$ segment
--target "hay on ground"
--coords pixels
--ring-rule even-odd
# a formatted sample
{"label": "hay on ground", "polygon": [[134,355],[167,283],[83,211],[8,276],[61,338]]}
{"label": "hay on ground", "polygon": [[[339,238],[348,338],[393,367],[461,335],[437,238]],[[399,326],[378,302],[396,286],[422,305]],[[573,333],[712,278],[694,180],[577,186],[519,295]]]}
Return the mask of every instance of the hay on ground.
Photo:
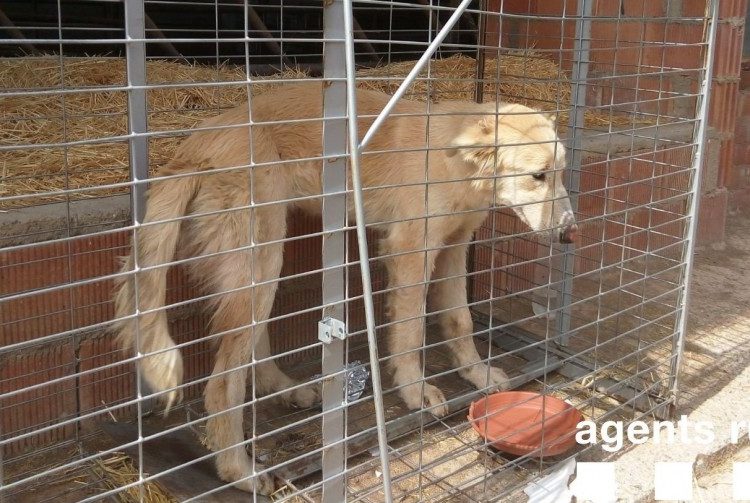
{"label": "hay on ground", "polygon": [[[127,192],[127,187],[100,189],[66,195],[63,191],[128,182],[129,177],[128,122],[128,100],[125,62],[123,58],[81,57],[50,57],[0,59],[0,87],[14,94],[0,97],[0,107],[3,111],[0,130],[0,147],[12,147],[0,154],[0,198],[56,192],[60,193],[0,202],[0,209],[27,206],[73,199],[82,199]],[[146,69],[148,86],[169,85],[146,90],[148,130],[169,135],[149,137],[149,164],[152,172],[165,164],[172,156],[181,138],[180,132],[193,128],[198,122],[248,99],[244,68],[233,66],[210,67],[167,61],[147,61]],[[499,96],[501,100],[518,102],[546,110],[558,110],[560,122],[565,123],[570,100],[570,85],[556,63],[533,52],[507,54],[486,62],[484,85],[485,100]],[[476,60],[465,56],[453,56],[431,62],[428,80],[426,70],[408,93],[412,99],[473,99],[476,85]],[[360,87],[393,93],[415,62],[406,61],[358,71]],[[308,76],[300,70],[288,69],[272,76],[262,77],[251,86],[254,96],[279,86],[278,79],[299,79]],[[610,124],[610,115],[590,113],[585,116],[588,125]]]}
{"label": "hay on ground", "polygon": [[[93,470],[109,489],[117,489],[139,481],[139,472],[128,456],[120,453],[115,453],[106,459],[96,459],[92,466]],[[136,503],[144,501],[148,503],[176,503],[176,500],[156,483],[152,482],[146,482],[141,485],[135,485],[117,493],[116,498],[123,503]]]}

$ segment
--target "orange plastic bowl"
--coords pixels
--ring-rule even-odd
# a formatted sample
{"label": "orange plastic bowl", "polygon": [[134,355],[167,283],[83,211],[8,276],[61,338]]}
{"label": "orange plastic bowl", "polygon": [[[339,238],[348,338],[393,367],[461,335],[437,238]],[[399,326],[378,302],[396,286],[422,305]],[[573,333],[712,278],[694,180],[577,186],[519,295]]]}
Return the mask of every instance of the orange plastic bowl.
{"label": "orange plastic bowl", "polygon": [[534,453],[540,457],[556,456],[570,450],[575,444],[576,425],[583,419],[581,413],[571,405],[561,399],[532,392],[511,391],[496,393],[471,403],[468,417],[473,428],[496,449],[515,455],[523,455]]}

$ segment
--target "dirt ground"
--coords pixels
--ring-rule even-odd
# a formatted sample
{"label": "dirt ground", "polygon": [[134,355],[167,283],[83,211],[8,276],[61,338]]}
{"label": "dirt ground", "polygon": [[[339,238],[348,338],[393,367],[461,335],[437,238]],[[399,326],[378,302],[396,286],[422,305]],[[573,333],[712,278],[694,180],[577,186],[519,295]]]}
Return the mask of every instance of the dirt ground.
{"label": "dirt ground", "polygon": [[[726,245],[719,250],[708,248],[700,249],[696,255],[693,296],[690,308],[689,329],[686,343],[679,412],[688,414],[699,409],[716,409],[711,415],[724,415],[737,420],[750,421],[750,384],[747,378],[750,365],[750,215],[735,215],[728,218]],[[746,428],[738,444],[728,443],[704,461],[705,467],[697,476],[693,490],[694,500],[712,503],[732,501],[733,464],[738,463],[750,463],[750,440]],[[740,402],[717,398],[717,394],[735,389]]]}
{"label": "dirt ground", "polygon": [[750,419],[750,295],[750,233],[750,215],[733,215],[728,218],[726,243],[722,246],[701,248],[696,252],[689,320],[679,390],[676,415],[686,414],[691,422],[703,421],[713,426],[716,438],[709,444],[682,442],[669,448],[651,441],[632,448],[613,458],[624,502],[654,502],[654,463],[659,462],[688,462],[693,464],[693,500],[714,503],[732,501],[732,470],[734,462],[748,462],[747,428],[739,432],[745,443],[733,441],[730,432],[731,422]]}
{"label": "dirt ground", "polygon": [[680,411],[688,413],[732,381],[739,373],[750,365],[750,215],[735,215],[728,218],[726,243],[719,249],[705,247],[697,251],[693,278],[688,331],[685,347],[683,371],[680,388]]}
{"label": "dirt ground", "polygon": [[696,482],[694,489],[694,499],[701,501],[713,503],[721,503],[733,500],[734,470],[735,463],[745,463],[750,464],[750,446],[746,445],[731,453],[711,466],[707,473],[698,476]]}

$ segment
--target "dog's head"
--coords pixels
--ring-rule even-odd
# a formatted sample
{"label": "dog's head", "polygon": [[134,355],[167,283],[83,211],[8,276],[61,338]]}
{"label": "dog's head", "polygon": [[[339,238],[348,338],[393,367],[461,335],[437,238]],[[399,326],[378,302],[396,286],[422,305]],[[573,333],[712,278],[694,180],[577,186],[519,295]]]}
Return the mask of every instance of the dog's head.
{"label": "dog's head", "polygon": [[549,116],[527,107],[514,104],[502,105],[496,113],[494,104],[485,108],[489,114],[471,118],[467,125],[453,140],[447,154],[451,156],[460,155],[463,160],[471,165],[475,175],[472,183],[480,191],[495,191],[495,204],[509,206],[533,230],[545,234],[552,233],[562,243],[572,243],[577,227],[567,192],[563,184],[563,170],[565,166],[565,150],[556,133],[555,125]]}

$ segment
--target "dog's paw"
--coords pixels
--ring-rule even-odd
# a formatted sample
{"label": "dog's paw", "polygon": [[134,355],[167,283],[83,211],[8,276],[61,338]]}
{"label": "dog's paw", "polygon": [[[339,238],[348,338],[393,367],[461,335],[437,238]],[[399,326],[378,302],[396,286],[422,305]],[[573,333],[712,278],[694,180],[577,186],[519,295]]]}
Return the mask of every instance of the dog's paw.
{"label": "dog's paw", "polygon": [[425,383],[424,388],[424,404],[427,409],[427,411],[438,417],[444,417],[448,412],[448,407],[445,396],[441,390],[435,386]]}
{"label": "dog's paw", "polygon": [[288,406],[296,408],[310,408],[321,403],[320,383],[316,383],[292,390],[287,392],[282,395],[282,401]]}
{"label": "dog's paw", "polygon": [[490,367],[488,377],[488,368],[486,364],[475,365],[461,373],[462,377],[472,383],[475,387],[489,392],[509,390],[509,379],[506,373],[501,369],[497,367]]}
{"label": "dog's paw", "polygon": [[490,372],[489,381],[490,391],[503,391],[508,390],[510,386],[510,382],[509,378],[505,372],[501,369],[497,367],[490,367]]}
{"label": "dog's paw", "polygon": [[445,397],[442,391],[437,387],[427,383],[416,383],[405,387],[400,390],[400,395],[408,407],[413,410],[419,410],[423,408],[434,415],[440,417],[445,416],[448,412],[448,408]]}
{"label": "dog's paw", "polygon": [[273,477],[268,474],[263,474],[258,476],[241,480],[233,484],[238,489],[251,493],[255,493],[266,496],[270,496],[275,490],[275,483]]}
{"label": "dog's paw", "polygon": [[[275,491],[275,483],[274,479],[269,473],[253,476],[252,467],[248,457],[247,463],[238,463],[242,466],[217,466],[220,478],[226,482],[230,483],[235,487],[246,492],[269,496]],[[263,465],[255,464],[256,471],[260,471],[265,468]]]}

